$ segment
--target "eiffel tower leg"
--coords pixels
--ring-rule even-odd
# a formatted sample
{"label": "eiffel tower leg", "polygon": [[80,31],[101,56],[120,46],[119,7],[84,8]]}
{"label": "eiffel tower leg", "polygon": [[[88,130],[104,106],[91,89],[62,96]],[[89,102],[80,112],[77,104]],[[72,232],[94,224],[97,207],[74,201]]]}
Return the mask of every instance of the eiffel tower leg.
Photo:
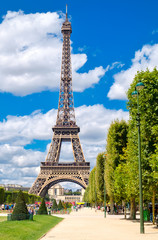
{"label": "eiffel tower leg", "polygon": [[79,138],[78,134],[77,136],[73,137],[71,140],[73,151],[75,162],[85,162],[85,160],[82,149]]}
{"label": "eiffel tower leg", "polygon": [[45,161],[58,162],[59,160],[61,145],[61,138],[53,136],[53,137],[48,153]]}
{"label": "eiffel tower leg", "polygon": [[[61,147],[61,138],[53,137],[48,153],[46,158],[45,162],[58,162],[59,160],[60,151]],[[32,187],[30,188],[29,193],[37,194],[38,195],[40,191],[46,180],[47,179],[42,177],[43,174],[40,174],[42,173],[40,170],[40,173],[35,181]]]}
{"label": "eiffel tower leg", "polygon": [[40,175],[39,173],[39,175],[36,179],[33,185],[32,186],[29,191],[29,194],[32,194],[39,195],[39,193],[42,187],[46,180],[46,178],[41,178]]}

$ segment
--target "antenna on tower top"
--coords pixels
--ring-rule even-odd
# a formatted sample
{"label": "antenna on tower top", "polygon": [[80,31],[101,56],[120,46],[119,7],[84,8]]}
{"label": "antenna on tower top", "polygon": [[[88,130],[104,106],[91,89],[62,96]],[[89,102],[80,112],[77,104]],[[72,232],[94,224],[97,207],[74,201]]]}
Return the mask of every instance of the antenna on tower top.
{"label": "antenna on tower top", "polygon": [[66,5],[66,21],[67,19],[67,3]]}

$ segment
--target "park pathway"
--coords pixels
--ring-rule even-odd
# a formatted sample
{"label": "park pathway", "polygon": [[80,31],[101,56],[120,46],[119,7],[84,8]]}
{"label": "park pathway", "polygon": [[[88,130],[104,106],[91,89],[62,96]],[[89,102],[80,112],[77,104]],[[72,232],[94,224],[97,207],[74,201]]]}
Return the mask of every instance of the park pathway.
{"label": "park pathway", "polygon": [[104,218],[103,212],[99,211],[95,212],[95,209],[85,208],[73,213],[72,211],[70,215],[66,215],[64,220],[48,232],[42,239],[43,240],[101,240],[158,240],[158,228],[149,223],[145,223],[145,234],[139,234],[139,222],[131,222],[133,221],[123,219],[123,216],[114,215],[114,216],[107,215],[107,218]]}

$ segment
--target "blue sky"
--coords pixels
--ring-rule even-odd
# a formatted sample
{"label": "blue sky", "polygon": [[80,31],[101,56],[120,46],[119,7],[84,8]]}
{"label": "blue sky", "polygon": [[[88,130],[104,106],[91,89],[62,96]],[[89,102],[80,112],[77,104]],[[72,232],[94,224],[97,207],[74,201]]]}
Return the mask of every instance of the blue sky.
{"label": "blue sky", "polygon": [[[115,118],[128,120],[128,112],[126,108],[126,92],[134,76],[138,70],[144,70],[148,67],[151,71],[158,63],[158,35],[157,12],[158,4],[157,0],[123,1],[108,1],[104,0],[92,1],[71,1],[37,0],[17,1],[6,0],[1,2],[0,15],[0,138],[0,183],[19,183],[26,186],[31,186],[39,171],[40,162],[45,159],[52,136],[51,127],[55,124],[56,112],[58,106],[62,42],[61,25],[65,17],[65,5],[68,4],[68,13],[72,26],[71,44],[72,50],[72,70],[75,106],[77,123],[81,129],[80,138],[86,160],[91,162],[91,167],[95,166],[95,161],[97,154],[105,149],[107,131],[110,124]],[[72,156],[71,146],[63,145],[61,156],[62,161],[70,160]],[[70,150],[65,156],[64,149]]]}

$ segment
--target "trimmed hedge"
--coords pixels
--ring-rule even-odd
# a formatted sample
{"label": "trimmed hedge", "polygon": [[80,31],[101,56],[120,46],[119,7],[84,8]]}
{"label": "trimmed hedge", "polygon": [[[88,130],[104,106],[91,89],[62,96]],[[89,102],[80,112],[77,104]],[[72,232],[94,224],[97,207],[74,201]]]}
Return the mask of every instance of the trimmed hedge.
{"label": "trimmed hedge", "polygon": [[37,213],[39,215],[48,215],[47,208],[45,204],[45,201],[43,197],[42,200],[42,201],[39,209]]}
{"label": "trimmed hedge", "polygon": [[16,204],[13,210],[12,216],[12,220],[24,220],[29,219],[29,214],[26,204],[24,195],[22,191],[20,190],[17,197],[16,202]]}
{"label": "trimmed hedge", "polygon": [[3,204],[4,202],[5,192],[4,188],[0,187],[0,204]]}
{"label": "trimmed hedge", "polygon": [[[12,191],[5,191],[4,188],[0,188],[0,204],[6,203],[8,204],[17,202],[16,201],[16,199],[18,195],[19,191],[14,190]],[[33,194],[28,194],[28,192],[23,192],[25,200],[25,202],[28,204],[32,204],[36,202],[34,201],[41,201],[41,197],[39,196],[37,196]],[[2,198],[1,190],[2,191],[4,191],[3,196]]]}

